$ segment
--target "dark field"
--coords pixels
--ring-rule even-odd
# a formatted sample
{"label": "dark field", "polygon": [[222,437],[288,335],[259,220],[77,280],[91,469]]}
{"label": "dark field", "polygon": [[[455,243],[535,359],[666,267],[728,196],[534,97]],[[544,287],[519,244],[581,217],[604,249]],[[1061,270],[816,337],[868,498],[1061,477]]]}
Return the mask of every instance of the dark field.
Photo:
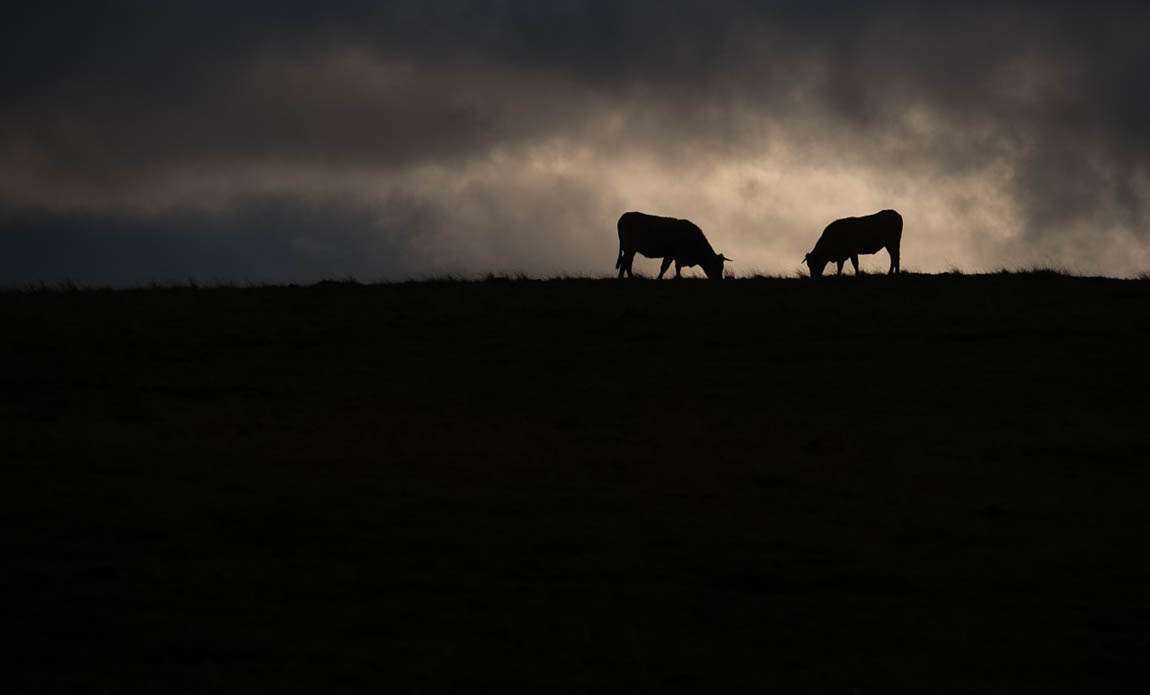
{"label": "dark field", "polygon": [[818,284],[796,279],[616,283],[604,280],[437,282],[391,285],[2,293],[2,588],[7,692],[730,692],[1144,692],[1150,643],[1149,468],[1150,282],[1031,275],[855,277]]}

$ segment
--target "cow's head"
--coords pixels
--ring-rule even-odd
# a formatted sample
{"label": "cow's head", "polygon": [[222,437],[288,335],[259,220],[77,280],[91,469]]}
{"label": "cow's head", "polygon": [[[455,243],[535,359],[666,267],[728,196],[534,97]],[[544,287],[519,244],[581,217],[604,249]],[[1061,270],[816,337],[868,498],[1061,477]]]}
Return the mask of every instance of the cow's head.
{"label": "cow's head", "polygon": [[807,264],[812,278],[820,278],[826,266],[829,261],[825,257],[815,256],[813,252],[805,255],[803,262]]}
{"label": "cow's head", "polygon": [[702,264],[702,268],[709,279],[714,280],[720,280],[723,276],[724,262],[733,260],[720,253],[716,253],[710,260]]}

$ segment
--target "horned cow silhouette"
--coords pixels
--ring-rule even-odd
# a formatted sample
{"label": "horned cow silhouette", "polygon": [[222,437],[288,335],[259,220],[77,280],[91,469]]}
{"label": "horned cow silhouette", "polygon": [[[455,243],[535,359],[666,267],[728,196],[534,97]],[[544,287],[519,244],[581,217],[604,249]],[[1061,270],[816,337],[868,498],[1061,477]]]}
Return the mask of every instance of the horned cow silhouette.
{"label": "horned cow silhouette", "polygon": [[632,264],[636,252],[648,258],[663,258],[658,278],[662,278],[673,261],[675,265],[675,276],[679,279],[683,267],[700,266],[710,280],[720,280],[723,275],[724,262],[733,260],[715,252],[699,227],[688,220],[656,216],[633,211],[624,213],[618,220],[619,252],[615,266],[621,280],[625,275],[632,276]]}
{"label": "horned cow silhouette", "polygon": [[804,257],[813,278],[821,277],[827,263],[834,261],[837,265],[837,274],[841,274],[845,260],[850,259],[855,273],[859,272],[858,256],[862,254],[874,254],[886,247],[890,258],[889,274],[899,274],[900,248],[903,220],[900,214],[893,210],[884,210],[872,215],[839,219],[827,226],[811,252]]}

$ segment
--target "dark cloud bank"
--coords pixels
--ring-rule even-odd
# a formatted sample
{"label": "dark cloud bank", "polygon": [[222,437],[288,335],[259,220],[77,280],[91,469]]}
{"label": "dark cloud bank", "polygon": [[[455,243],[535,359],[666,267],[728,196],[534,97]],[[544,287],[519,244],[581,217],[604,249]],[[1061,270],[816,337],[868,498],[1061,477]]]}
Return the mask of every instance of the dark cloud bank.
{"label": "dark cloud bank", "polygon": [[903,263],[918,270],[1058,265],[1084,272],[1124,275],[1150,271],[1150,87],[1149,11],[1139,3],[964,3],[945,8],[920,3],[398,2],[184,4],[85,2],[27,11],[0,27],[6,57],[0,63],[0,284],[61,280],[121,284],[172,280],[311,281],[324,277],[399,278],[447,273],[608,273],[615,254],[614,220],[629,208],[693,218],[744,271],[791,272],[827,220],[895,206],[907,220]]}

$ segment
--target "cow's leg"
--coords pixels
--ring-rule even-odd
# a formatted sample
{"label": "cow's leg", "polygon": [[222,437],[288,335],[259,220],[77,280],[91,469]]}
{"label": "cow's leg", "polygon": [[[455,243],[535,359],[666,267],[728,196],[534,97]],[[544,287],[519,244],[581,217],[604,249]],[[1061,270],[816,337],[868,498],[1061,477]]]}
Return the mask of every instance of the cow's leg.
{"label": "cow's leg", "polygon": [[841,275],[844,265],[845,260],[838,260],[840,261],[836,261],[837,267],[837,275]]}
{"label": "cow's leg", "polygon": [[659,273],[657,279],[661,279],[670,266],[673,259],[670,257],[665,257],[662,261]]}
{"label": "cow's leg", "polygon": [[620,264],[619,277],[621,280],[625,275],[628,277],[633,277],[632,270],[632,265],[634,257],[634,251],[629,252],[625,252]]}
{"label": "cow's leg", "polygon": [[850,260],[852,265],[856,276],[860,273],[859,266],[858,255],[851,255]]}
{"label": "cow's leg", "polygon": [[675,274],[676,272],[675,279],[681,279],[681,264],[677,259],[675,262]]}
{"label": "cow's leg", "polygon": [[899,250],[896,248],[892,248],[888,247],[888,252],[890,256],[890,268],[887,274],[897,274],[900,272],[899,261]]}

